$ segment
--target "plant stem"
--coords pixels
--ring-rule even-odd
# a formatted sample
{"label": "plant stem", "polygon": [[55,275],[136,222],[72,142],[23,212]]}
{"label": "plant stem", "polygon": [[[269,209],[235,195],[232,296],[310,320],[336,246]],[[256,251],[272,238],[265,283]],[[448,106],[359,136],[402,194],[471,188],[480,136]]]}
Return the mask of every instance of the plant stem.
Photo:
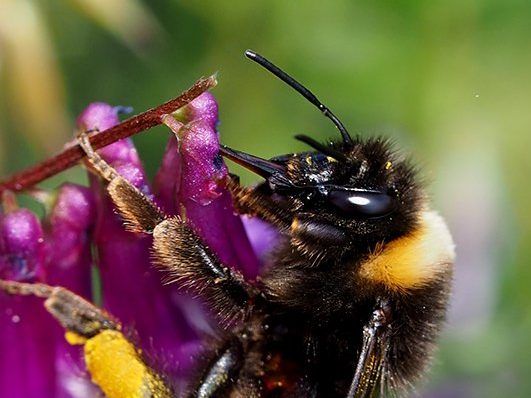
{"label": "plant stem", "polygon": [[[94,149],[98,149],[119,140],[161,124],[163,115],[172,113],[186,105],[203,93],[214,87],[217,83],[215,76],[197,80],[194,85],[177,97],[159,106],[132,117],[111,128],[90,137],[91,144]],[[20,172],[19,172],[4,180],[0,181],[0,196],[5,190],[16,191],[23,191],[48,178],[77,164],[86,155],[80,146],[77,144],[65,149],[57,155]]]}

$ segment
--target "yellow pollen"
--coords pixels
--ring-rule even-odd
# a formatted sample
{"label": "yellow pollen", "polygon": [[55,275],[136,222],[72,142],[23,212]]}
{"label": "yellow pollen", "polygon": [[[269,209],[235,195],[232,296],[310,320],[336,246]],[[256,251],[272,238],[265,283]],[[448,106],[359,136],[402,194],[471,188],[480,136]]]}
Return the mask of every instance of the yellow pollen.
{"label": "yellow pollen", "polygon": [[65,334],[65,338],[67,342],[71,345],[84,345],[87,340],[86,338],[76,333],[69,331],[68,330]]}
{"label": "yellow pollen", "polygon": [[104,330],[94,337],[88,340],[84,347],[85,360],[87,368],[91,375],[93,382],[99,386],[108,398],[142,398],[146,397],[159,398],[170,397],[169,392],[160,378],[151,372],[140,357],[139,351],[125,337],[121,332],[113,330]]}

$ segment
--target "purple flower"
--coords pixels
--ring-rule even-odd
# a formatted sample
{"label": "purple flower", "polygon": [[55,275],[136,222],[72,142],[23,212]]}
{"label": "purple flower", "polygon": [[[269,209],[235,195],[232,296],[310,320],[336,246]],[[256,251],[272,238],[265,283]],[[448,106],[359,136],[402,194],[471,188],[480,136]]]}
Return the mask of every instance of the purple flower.
{"label": "purple flower", "polygon": [[[194,359],[201,348],[202,337],[211,332],[209,316],[202,305],[179,290],[179,285],[163,285],[164,274],[152,266],[150,256],[151,236],[126,231],[101,180],[91,174],[89,188],[66,183],[46,199],[49,210],[42,225],[35,215],[24,209],[7,212],[0,217],[0,278],[31,282],[40,281],[65,287],[90,300],[101,295],[103,307],[119,320],[155,367],[177,381],[188,374]],[[271,227],[250,219],[243,220],[234,211],[230,195],[224,186],[228,171],[219,153],[219,138],[216,128],[218,120],[217,105],[212,94],[205,93],[174,115],[182,122],[172,125],[173,134],[169,141],[152,189],[143,169],[138,153],[130,139],[120,140],[98,151],[103,159],[132,184],[157,203],[168,215],[181,215],[225,264],[237,268],[250,278],[257,276],[259,265],[278,237]],[[42,301],[34,298],[8,296],[0,291],[0,353],[0,396],[19,397],[81,397],[94,392],[82,365],[79,348],[66,345],[60,329],[42,307]],[[120,108],[101,103],[92,103],[78,117],[78,127],[87,130],[104,130],[117,124]],[[99,278],[94,278],[93,267],[99,270]]]}
{"label": "purple flower", "polygon": [[[53,194],[40,192],[39,197],[45,199],[50,210],[43,222],[43,227],[37,216],[28,210],[16,208],[16,204],[9,198],[4,203],[4,212],[0,217],[0,278],[24,282],[43,282],[64,286],[85,297],[90,297],[90,270],[91,264],[89,231],[93,223],[94,203],[88,188],[66,183]],[[2,335],[0,342],[2,357],[0,364],[0,396],[19,397],[82,397],[96,390],[87,379],[79,350],[67,344],[64,338],[64,332],[43,308],[42,300],[31,297],[16,297],[0,292],[0,328]]]}

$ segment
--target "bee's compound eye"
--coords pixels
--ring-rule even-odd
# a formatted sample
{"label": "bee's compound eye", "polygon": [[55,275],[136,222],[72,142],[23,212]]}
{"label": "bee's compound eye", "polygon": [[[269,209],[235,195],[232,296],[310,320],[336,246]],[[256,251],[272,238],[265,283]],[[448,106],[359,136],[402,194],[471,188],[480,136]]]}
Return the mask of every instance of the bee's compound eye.
{"label": "bee's compound eye", "polygon": [[328,201],[345,214],[356,217],[373,218],[383,217],[391,213],[395,210],[395,202],[394,198],[386,193],[365,191],[337,190],[331,190],[328,195]]}

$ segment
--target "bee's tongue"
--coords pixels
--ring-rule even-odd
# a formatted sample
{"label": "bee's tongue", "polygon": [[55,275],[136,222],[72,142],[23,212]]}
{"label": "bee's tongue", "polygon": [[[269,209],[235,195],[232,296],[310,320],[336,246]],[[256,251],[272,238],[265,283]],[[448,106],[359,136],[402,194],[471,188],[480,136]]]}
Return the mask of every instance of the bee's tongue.
{"label": "bee's tongue", "polygon": [[273,175],[285,175],[285,168],[279,164],[242,152],[230,148],[224,145],[220,145],[220,151],[223,156],[248,169],[253,172],[265,178],[269,178]]}

